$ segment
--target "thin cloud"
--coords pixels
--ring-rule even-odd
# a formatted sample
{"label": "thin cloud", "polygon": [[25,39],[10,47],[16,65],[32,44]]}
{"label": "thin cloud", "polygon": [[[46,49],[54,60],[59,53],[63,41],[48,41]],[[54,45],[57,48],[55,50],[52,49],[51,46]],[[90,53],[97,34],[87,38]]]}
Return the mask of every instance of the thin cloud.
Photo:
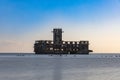
{"label": "thin cloud", "polygon": [[[32,46],[34,44],[28,41],[21,41],[7,40],[2,40],[4,41],[0,41],[0,52],[33,52],[33,48],[32,50],[33,46]],[[32,44],[32,45],[31,45],[31,44]]]}

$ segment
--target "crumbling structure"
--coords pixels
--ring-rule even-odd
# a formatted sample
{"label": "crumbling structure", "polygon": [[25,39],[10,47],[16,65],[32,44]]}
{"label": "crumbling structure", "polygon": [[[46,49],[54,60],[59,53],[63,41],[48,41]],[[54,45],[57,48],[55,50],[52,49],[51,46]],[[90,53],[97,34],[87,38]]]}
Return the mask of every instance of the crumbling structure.
{"label": "crumbling structure", "polygon": [[53,29],[53,41],[51,40],[39,40],[35,41],[34,48],[35,55],[36,54],[90,54],[88,53],[93,51],[91,50],[89,50],[89,41],[63,41],[62,38],[62,32],[63,32],[61,28],[57,28]]}

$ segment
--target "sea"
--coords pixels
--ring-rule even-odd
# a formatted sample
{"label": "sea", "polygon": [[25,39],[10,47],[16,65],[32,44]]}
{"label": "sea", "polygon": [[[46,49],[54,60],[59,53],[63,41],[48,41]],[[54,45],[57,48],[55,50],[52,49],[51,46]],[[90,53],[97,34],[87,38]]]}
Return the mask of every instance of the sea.
{"label": "sea", "polygon": [[0,53],[0,80],[120,80],[120,53],[109,53],[105,54],[101,53],[95,53],[87,55],[36,55],[33,53]]}

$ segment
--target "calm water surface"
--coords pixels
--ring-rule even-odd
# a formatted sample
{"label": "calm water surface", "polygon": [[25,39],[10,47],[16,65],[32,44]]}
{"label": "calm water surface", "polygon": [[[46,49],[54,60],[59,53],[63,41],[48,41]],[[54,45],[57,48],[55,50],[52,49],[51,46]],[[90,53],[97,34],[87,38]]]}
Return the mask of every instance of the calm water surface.
{"label": "calm water surface", "polygon": [[101,54],[97,55],[93,54],[89,55],[61,55],[63,56],[57,55],[36,55],[30,54],[32,55],[22,54],[14,54],[10,55],[6,54],[0,54],[0,80],[120,80],[120,54],[104,54],[106,55]]}

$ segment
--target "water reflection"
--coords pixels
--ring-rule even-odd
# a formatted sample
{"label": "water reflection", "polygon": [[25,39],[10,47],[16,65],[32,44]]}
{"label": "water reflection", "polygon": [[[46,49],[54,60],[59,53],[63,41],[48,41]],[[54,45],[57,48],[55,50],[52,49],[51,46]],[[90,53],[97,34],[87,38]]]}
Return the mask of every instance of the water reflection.
{"label": "water reflection", "polygon": [[57,58],[54,62],[54,66],[53,75],[53,80],[62,80],[62,66],[63,68],[62,60],[62,56],[57,56]]}
{"label": "water reflection", "polygon": [[[53,72],[53,80],[90,80],[88,78],[90,77],[88,76],[92,74],[89,74],[89,68],[85,69],[84,67],[82,71],[81,66],[83,67],[83,63],[79,64],[74,63],[74,61],[78,60],[77,63],[78,61],[79,63],[79,59],[73,59],[73,61],[69,60],[71,59],[64,60],[66,59],[62,57],[65,55],[61,56],[63,55],[59,56],[58,55],[54,61],[53,60],[54,65]],[[86,67],[90,64],[85,64],[85,68]],[[75,55],[74,57],[76,57]],[[79,66],[81,67],[78,67]]]}

